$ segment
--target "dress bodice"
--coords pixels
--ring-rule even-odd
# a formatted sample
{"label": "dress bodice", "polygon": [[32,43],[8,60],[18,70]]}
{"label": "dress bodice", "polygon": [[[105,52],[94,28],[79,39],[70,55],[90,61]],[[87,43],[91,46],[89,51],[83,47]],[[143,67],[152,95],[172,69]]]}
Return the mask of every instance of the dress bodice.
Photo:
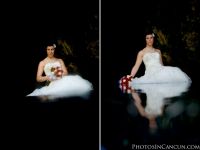
{"label": "dress bodice", "polygon": [[44,70],[45,74],[46,75],[51,77],[54,76],[54,71],[53,73],[52,68],[61,67],[61,63],[60,65],[59,61],[57,61],[48,63],[44,66]]}
{"label": "dress bodice", "polygon": [[145,53],[143,57],[143,61],[145,65],[146,70],[145,73],[154,73],[162,68],[162,64],[160,62],[160,54],[157,52],[148,52],[146,53]]}
{"label": "dress bodice", "polygon": [[150,68],[148,67],[157,66],[161,66],[160,59],[160,54],[157,52],[148,52],[146,53],[145,53],[143,57],[143,61],[145,65],[146,69]]}

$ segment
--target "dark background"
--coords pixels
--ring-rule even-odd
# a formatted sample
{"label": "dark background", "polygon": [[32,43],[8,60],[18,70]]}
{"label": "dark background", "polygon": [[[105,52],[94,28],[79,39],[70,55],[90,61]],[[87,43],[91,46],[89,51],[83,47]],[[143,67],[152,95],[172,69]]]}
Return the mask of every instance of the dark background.
{"label": "dark background", "polygon": [[[25,1],[8,2],[1,6],[6,10],[1,14],[2,18],[1,28],[2,32],[1,48],[2,76],[3,85],[1,106],[2,126],[2,143],[10,143],[6,147],[13,146],[16,148],[24,148],[28,149],[33,148],[42,148],[65,149],[72,146],[72,149],[98,149],[99,137],[99,64],[98,56],[94,58],[87,49],[88,44],[99,39],[99,2],[96,0],[87,0],[85,1],[58,1],[54,2],[30,1]],[[46,55],[44,47],[46,42],[58,39],[61,37],[74,49],[75,57],[70,57],[70,60],[77,65],[82,77],[90,81],[95,87],[90,99],[86,100],[79,98],[68,98],[53,102],[41,102],[36,98],[26,98],[25,96],[31,92],[36,88],[36,83],[35,79],[38,64],[40,60],[44,59]],[[61,56],[68,63],[69,61],[67,56]]]}

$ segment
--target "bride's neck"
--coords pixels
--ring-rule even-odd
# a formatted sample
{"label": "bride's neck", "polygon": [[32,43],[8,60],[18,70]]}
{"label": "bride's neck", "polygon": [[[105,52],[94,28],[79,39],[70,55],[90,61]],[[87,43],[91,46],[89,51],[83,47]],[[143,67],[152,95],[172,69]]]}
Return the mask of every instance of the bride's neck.
{"label": "bride's neck", "polygon": [[54,60],[56,58],[54,57],[45,57],[49,60]]}
{"label": "bride's neck", "polygon": [[150,49],[154,49],[154,47],[152,46],[147,45],[146,48]]}
{"label": "bride's neck", "polygon": [[54,57],[46,57],[46,61],[49,62],[53,62],[57,59]]}
{"label": "bride's neck", "polygon": [[146,46],[146,49],[150,51],[154,51],[156,49],[152,46]]}

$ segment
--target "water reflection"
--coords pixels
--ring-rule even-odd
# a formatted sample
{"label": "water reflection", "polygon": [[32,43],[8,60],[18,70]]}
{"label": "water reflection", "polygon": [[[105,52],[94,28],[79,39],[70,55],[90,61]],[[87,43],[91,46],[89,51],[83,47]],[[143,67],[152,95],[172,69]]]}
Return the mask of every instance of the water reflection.
{"label": "water reflection", "polygon": [[190,83],[168,83],[164,84],[138,84],[131,87],[130,86],[126,88],[128,93],[130,94],[131,100],[130,105],[129,103],[128,110],[129,114],[134,115],[135,115],[131,109],[134,107],[130,106],[134,104],[134,105],[137,109],[137,113],[141,114],[139,115],[148,119],[149,125],[149,129],[150,133],[156,133],[158,128],[157,118],[165,115],[165,122],[164,126],[166,126],[167,122],[173,117],[175,117],[181,113],[182,113],[184,109],[184,105],[182,102],[178,101],[173,101],[173,97],[174,98],[180,97],[179,98],[185,94],[186,94],[190,87]]}

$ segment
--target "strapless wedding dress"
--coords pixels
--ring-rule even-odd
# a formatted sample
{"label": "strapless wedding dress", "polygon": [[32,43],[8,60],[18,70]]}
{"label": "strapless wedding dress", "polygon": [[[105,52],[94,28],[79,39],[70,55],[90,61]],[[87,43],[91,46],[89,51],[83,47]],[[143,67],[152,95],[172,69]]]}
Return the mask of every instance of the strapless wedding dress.
{"label": "strapless wedding dress", "polygon": [[165,99],[168,98],[179,96],[183,93],[188,91],[192,81],[191,80],[189,76],[179,68],[177,67],[167,66],[163,66],[160,62],[160,54],[157,52],[153,52],[151,53],[149,52],[143,55],[143,61],[145,65],[145,73],[143,76],[139,77],[135,77],[130,83],[131,88],[132,88],[146,94],[147,99],[146,104],[145,110],[147,114],[154,115],[161,115],[163,110],[162,109],[166,102]]}
{"label": "strapless wedding dress", "polygon": [[93,89],[93,87],[91,83],[87,80],[83,78],[79,75],[70,75],[64,76],[60,79],[57,79],[52,70],[52,68],[60,67],[61,66],[59,62],[58,61],[51,63],[47,63],[44,68],[45,75],[46,75],[53,79],[48,86],[45,86],[41,88],[36,89],[31,93],[26,96],[46,96],[50,99],[62,98],[69,97],[77,97],[88,98],[89,95]]}
{"label": "strapless wedding dress", "polygon": [[167,66],[163,66],[160,62],[160,54],[157,52],[149,52],[143,55],[143,61],[145,65],[145,73],[144,75],[140,77],[136,77],[132,80],[131,85],[145,83],[167,83],[186,82],[191,82],[191,80],[189,76],[179,68],[177,67]]}

